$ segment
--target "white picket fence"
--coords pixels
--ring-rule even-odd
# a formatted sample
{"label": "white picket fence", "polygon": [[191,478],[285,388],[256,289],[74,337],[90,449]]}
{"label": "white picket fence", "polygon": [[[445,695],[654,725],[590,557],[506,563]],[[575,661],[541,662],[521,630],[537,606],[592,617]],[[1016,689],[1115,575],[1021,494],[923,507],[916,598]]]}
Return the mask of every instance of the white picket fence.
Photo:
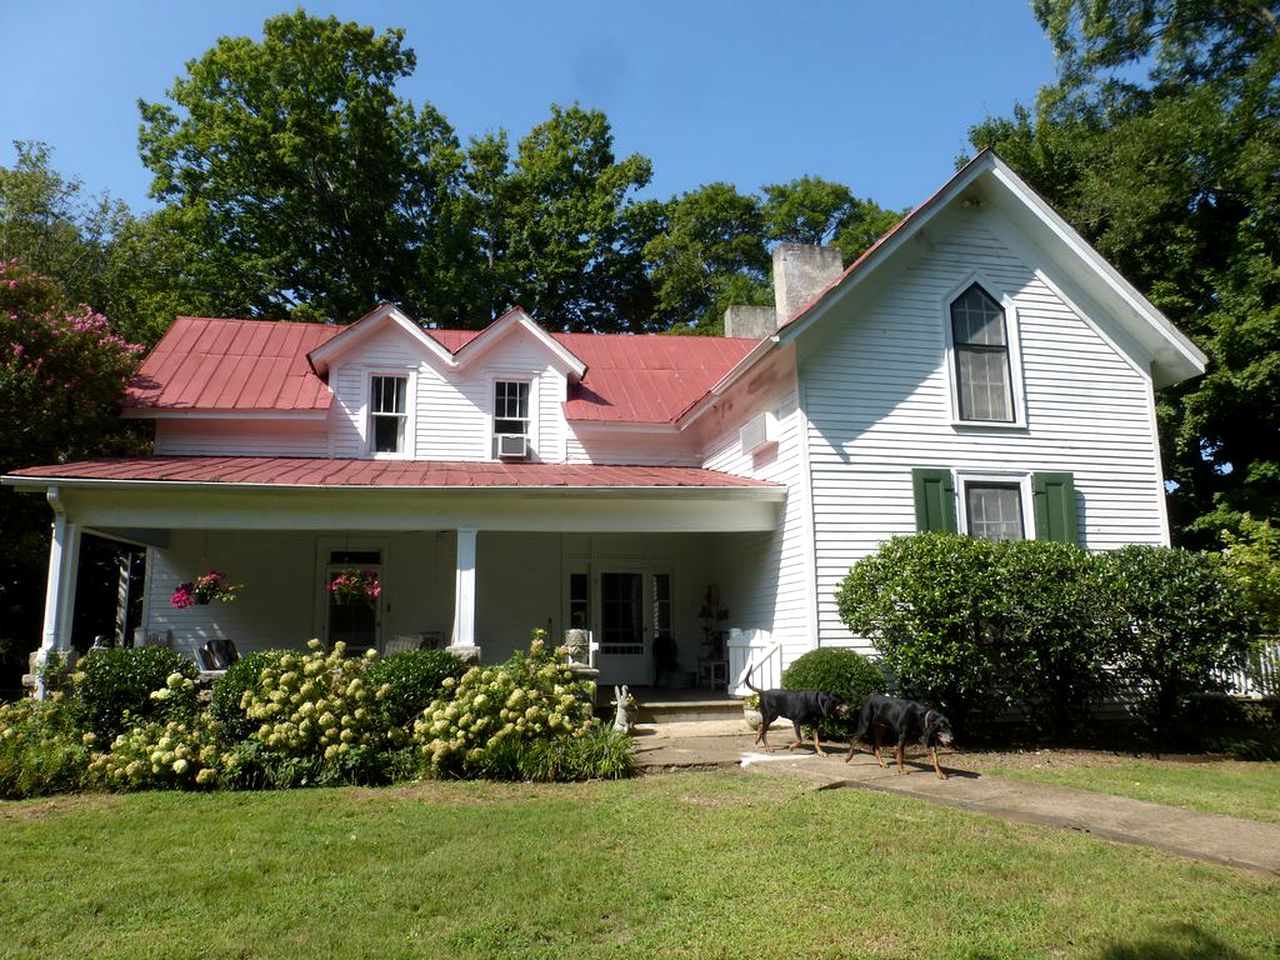
{"label": "white picket fence", "polygon": [[1280,638],[1270,637],[1252,658],[1250,663],[1246,669],[1226,674],[1224,678],[1228,685],[1228,692],[1233,696],[1256,699],[1280,698]]}
{"label": "white picket fence", "polygon": [[759,689],[778,688],[782,686],[782,646],[780,642],[773,642],[770,633],[764,630],[744,630],[730,629],[727,645],[729,663],[728,672],[729,682],[728,691],[731,696],[747,696],[751,691],[746,685],[747,672],[750,667],[752,684]]}

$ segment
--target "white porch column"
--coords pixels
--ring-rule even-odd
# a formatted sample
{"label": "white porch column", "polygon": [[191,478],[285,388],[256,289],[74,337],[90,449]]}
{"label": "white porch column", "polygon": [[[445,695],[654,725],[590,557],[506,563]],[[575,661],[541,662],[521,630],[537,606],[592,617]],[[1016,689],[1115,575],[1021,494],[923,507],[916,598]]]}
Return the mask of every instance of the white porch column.
{"label": "white porch column", "polygon": [[[71,634],[77,578],[81,530],[79,524],[68,521],[57,487],[51,487],[46,496],[54,511],[46,591],[46,598],[41,643],[37,658],[37,666],[43,666],[51,653],[64,653],[71,648]],[[37,683],[37,694],[43,698],[43,686]]]}
{"label": "white porch column", "polygon": [[466,659],[478,659],[480,651],[475,635],[475,592],[477,545],[477,528],[458,528],[456,532],[456,569],[454,618],[450,651]]}

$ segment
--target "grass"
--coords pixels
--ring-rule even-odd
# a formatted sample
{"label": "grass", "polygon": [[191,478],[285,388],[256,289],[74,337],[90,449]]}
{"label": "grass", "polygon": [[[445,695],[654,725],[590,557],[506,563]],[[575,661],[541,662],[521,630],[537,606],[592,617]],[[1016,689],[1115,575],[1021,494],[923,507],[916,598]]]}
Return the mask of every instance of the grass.
{"label": "grass", "polygon": [[435,783],[377,790],[345,789],[252,794],[88,796],[0,804],[0,957],[129,958],[457,957],[462,958],[827,958],[868,957],[967,958],[1079,957],[1112,960],[1274,957],[1280,935],[1280,881],[1046,828],[1006,823],[906,798],[852,790],[812,792],[784,778],[708,773],[559,786]]}
{"label": "grass", "polygon": [[999,760],[981,768],[983,773],[1038,783],[1077,788],[1198,811],[1280,824],[1280,763],[1238,762],[1189,763],[1176,761],[1110,757],[1103,754],[1089,759],[1074,755],[1064,762],[1056,761],[1052,752],[1046,752],[1043,762],[1032,764],[1002,765]]}

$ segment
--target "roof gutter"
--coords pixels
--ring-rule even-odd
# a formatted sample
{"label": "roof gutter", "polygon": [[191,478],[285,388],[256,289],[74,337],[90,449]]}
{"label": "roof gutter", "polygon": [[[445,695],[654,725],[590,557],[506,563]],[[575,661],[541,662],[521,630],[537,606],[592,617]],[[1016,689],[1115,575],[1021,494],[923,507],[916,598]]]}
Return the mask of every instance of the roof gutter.
{"label": "roof gutter", "polygon": [[232,481],[141,480],[53,477],[26,477],[9,474],[0,477],[0,483],[21,492],[45,492],[55,510],[61,509],[60,488],[166,490],[278,492],[285,490],[331,493],[337,491],[447,493],[494,493],[528,495],[597,495],[643,497],[647,493],[666,495],[676,493],[700,496],[728,495],[749,500],[782,501],[786,495],[786,486],[771,483],[720,486],[670,485],[618,486],[608,485],[422,485],[290,484]]}

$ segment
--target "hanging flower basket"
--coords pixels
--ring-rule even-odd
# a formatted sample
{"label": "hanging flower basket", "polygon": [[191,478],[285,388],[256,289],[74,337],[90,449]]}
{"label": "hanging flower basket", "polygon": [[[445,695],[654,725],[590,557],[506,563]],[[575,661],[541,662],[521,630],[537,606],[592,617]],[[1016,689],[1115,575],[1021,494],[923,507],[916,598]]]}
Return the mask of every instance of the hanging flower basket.
{"label": "hanging flower basket", "polygon": [[195,605],[206,605],[213,601],[221,601],[225,602],[233,600],[237,591],[241,589],[242,585],[229,583],[225,573],[214,570],[210,570],[191,580],[180,583],[171,596],[170,605],[180,609]]}
{"label": "hanging flower basket", "polygon": [[366,603],[372,607],[380,596],[381,588],[377,573],[371,570],[360,571],[350,568],[341,571],[329,584],[329,589],[335,600],[341,603]]}

